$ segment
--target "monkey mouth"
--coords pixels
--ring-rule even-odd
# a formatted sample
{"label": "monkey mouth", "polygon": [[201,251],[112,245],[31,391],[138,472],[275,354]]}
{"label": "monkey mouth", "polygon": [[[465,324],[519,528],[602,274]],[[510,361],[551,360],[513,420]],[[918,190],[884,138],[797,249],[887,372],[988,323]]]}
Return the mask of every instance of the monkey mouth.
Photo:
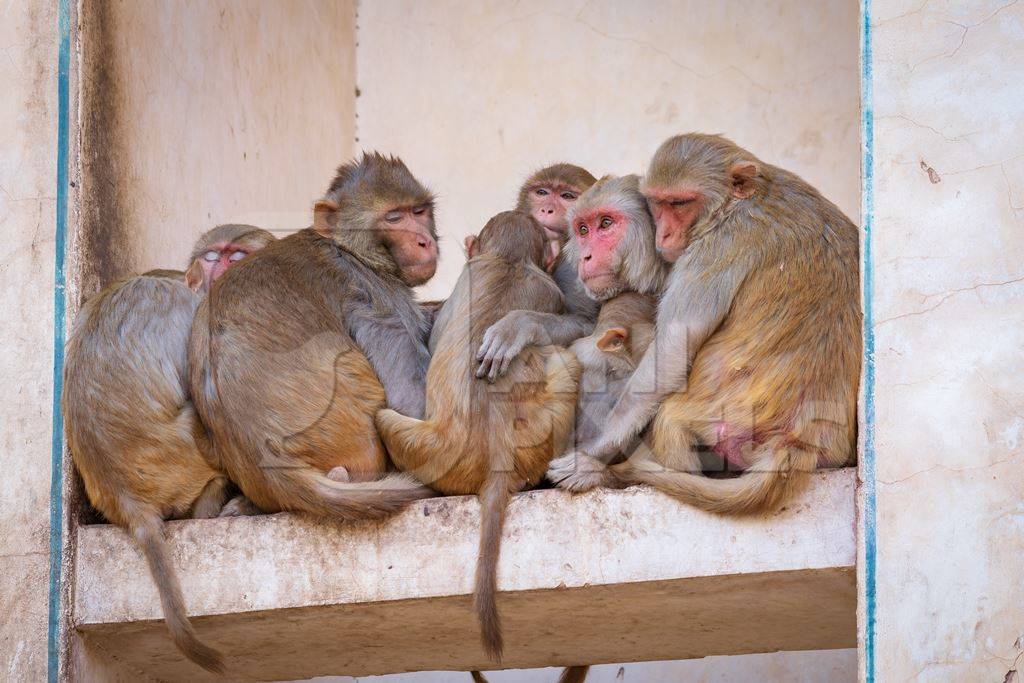
{"label": "monkey mouth", "polygon": [[682,255],[685,250],[685,247],[673,247],[671,248],[667,247],[659,246],[655,248],[661,259],[669,263],[675,263]]}
{"label": "monkey mouth", "polygon": [[586,279],[580,278],[589,296],[594,299],[600,301],[606,300],[624,291],[625,286],[616,273],[611,271],[605,271],[588,276]]}

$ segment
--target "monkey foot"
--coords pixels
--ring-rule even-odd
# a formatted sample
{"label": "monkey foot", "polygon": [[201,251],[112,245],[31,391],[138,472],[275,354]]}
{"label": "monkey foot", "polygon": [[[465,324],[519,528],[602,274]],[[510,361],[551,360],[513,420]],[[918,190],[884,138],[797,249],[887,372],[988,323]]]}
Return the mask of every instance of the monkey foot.
{"label": "monkey foot", "polygon": [[262,511],[244,495],[237,495],[224,505],[218,516],[221,517],[230,517],[260,515]]}
{"label": "monkey foot", "polygon": [[570,453],[554,460],[550,463],[546,476],[553,483],[560,488],[576,492],[587,491],[600,486],[613,486],[614,482],[604,463],[588,455],[577,453]]}

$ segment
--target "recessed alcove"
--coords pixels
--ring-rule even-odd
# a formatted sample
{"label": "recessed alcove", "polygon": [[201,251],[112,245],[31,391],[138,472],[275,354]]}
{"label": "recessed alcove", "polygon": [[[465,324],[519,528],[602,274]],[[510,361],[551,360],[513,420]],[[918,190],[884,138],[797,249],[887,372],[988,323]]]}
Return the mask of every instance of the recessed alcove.
{"label": "recessed alcove", "polygon": [[[785,1],[769,5],[743,3],[579,1],[504,3],[300,0],[136,2],[80,3],[74,76],[78,106],[69,281],[73,302],[126,272],[183,265],[194,238],[219,222],[252,222],[282,234],[304,226],[337,165],[363,149],[396,153],[437,193],[442,259],[438,274],[420,293],[426,299],[448,294],[462,265],[461,239],[514,201],[519,180],[540,165],[563,160],[581,164],[596,174],[641,172],[658,143],[672,134],[694,130],[726,134],[764,159],[800,173],[856,221],[860,221],[858,3]],[[703,514],[643,488],[572,496],[556,491],[525,492],[512,504],[500,569],[501,603],[509,639],[504,667],[533,667],[856,646],[855,472],[850,469],[818,474],[801,498],[775,516],[734,520]],[[169,523],[167,527],[190,611],[201,634],[227,654],[231,676],[251,680],[486,667],[469,603],[479,510],[472,498],[426,500],[386,522],[345,526],[311,522],[291,515]],[[74,646],[85,679],[197,679],[201,673],[174,650],[165,636],[156,595],[143,562],[124,534],[109,526],[83,523],[72,530]],[[68,500],[73,519],[88,523],[84,501]]]}

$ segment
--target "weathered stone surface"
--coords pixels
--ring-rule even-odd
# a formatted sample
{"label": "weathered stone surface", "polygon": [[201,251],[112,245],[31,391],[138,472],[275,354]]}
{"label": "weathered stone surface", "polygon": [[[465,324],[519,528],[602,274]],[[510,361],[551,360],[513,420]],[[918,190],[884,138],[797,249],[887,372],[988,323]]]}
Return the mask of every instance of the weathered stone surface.
{"label": "weathered stone surface", "polygon": [[[727,519],[699,512],[649,490],[601,491],[574,497],[558,491],[535,491],[517,496],[510,509],[499,572],[502,611],[508,640],[504,667],[528,667],[567,663],[657,660],[753,652],[851,647],[855,639],[854,516],[854,471],[818,473],[806,494],[784,511],[761,519]],[[240,678],[270,680],[330,674],[359,675],[425,669],[467,669],[489,665],[480,649],[470,595],[477,540],[479,506],[473,497],[427,500],[382,523],[343,525],[313,522],[289,515],[169,523],[169,535],[191,613],[204,637],[228,654],[232,674]],[[103,650],[122,665],[164,680],[199,675],[170,645],[160,621],[159,603],[143,562],[123,532],[105,525],[80,528],[75,613],[86,647]]]}

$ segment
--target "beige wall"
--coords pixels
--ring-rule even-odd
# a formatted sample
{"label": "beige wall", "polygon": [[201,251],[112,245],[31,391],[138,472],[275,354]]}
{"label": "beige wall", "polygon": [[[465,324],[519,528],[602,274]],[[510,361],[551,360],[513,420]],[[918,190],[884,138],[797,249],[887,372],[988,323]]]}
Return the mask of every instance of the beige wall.
{"label": "beige wall", "polygon": [[917,3],[874,0],[873,5],[875,145],[874,297],[877,370],[878,608],[876,674],[881,681],[1010,681],[1008,670],[1024,668],[1024,392],[1024,104],[1020,67],[1024,60],[1024,5],[999,1]]}
{"label": "beige wall", "polygon": [[55,2],[0,0],[0,85],[0,215],[0,292],[4,293],[0,307],[0,380],[5,388],[0,401],[0,450],[4,476],[0,477],[0,680],[40,680],[46,677],[47,614],[52,378],[57,104],[57,20]]}
{"label": "beige wall", "polygon": [[490,215],[511,206],[522,178],[540,165],[562,160],[578,162],[596,174],[641,172],[658,144],[670,135],[693,130],[724,133],[765,159],[805,175],[857,222],[859,215],[859,134],[858,5],[857,0],[749,2],[562,0],[463,2],[459,0],[376,0],[359,5],[357,147],[397,152],[440,195],[439,225],[445,237],[440,274],[423,289],[426,296],[447,295],[462,265],[462,236],[479,230]]}
{"label": "beige wall", "polygon": [[[84,119],[95,136],[83,144],[86,194],[100,199],[83,214],[86,247],[93,244],[94,258],[112,263],[97,279],[105,281],[127,269],[144,269],[157,266],[183,266],[193,239],[217,222],[251,222],[275,230],[291,230],[309,225],[311,204],[326,188],[335,167],[351,156],[354,134],[355,67],[355,0],[254,0],[240,1],[131,0],[111,3],[90,3],[82,18],[84,55]],[[127,261],[117,257],[123,249],[132,255]]]}

